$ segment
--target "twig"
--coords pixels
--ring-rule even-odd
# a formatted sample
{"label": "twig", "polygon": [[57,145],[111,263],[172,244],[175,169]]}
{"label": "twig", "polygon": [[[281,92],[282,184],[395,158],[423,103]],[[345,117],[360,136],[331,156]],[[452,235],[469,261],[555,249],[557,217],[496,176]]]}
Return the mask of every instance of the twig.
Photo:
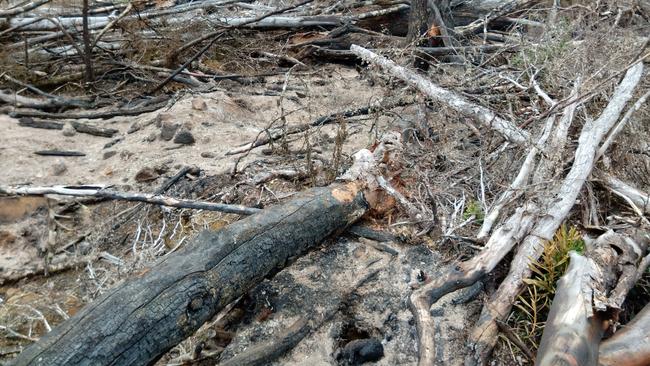
{"label": "twig", "polygon": [[400,99],[393,101],[389,101],[383,104],[384,100],[370,105],[341,112],[334,113],[320,117],[310,123],[288,126],[286,130],[275,133],[270,131],[264,135],[262,130],[253,142],[248,143],[227,152],[226,155],[232,155],[245,153],[253,149],[270,143],[285,136],[298,133],[303,132],[312,127],[319,127],[334,122],[340,121],[341,118],[348,118],[361,115],[365,115],[381,109],[390,109],[401,106],[412,104],[412,101],[408,101],[404,99]]}
{"label": "twig", "polygon": [[35,0],[24,5],[20,6],[7,10],[0,10],[0,17],[11,17],[34,9],[50,2],[52,0]]}
{"label": "twig", "polygon": [[133,3],[130,2],[125,9],[119,16],[108,23],[99,33],[95,38],[90,48],[91,50],[96,47],[97,44],[105,33],[110,30],[113,26],[128,14],[133,8]]}
{"label": "twig", "polygon": [[0,187],[0,193],[14,195],[40,195],[53,194],[73,196],[88,196],[112,199],[147,203],[180,208],[198,209],[212,211],[216,211],[246,215],[251,215],[261,211],[260,209],[247,207],[239,205],[224,204],[201,201],[178,199],[166,196],[140,193],[131,193],[108,190],[95,186],[54,186],[50,187]]}
{"label": "twig", "polygon": [[531,351],[521,340],[513,331],[509,326],[500,320],[497,320],[496,324],[501,332],[505,335],[507,339],[520,349],[528,359],[529,361],[534,362],[535,358]]}
{"label": "twig", "polygon": [[[257,22],[273,15],[279,14],[301,6],[314,1],[315,0],[304,0],[297,4],[273,11],[267,13],[253,19],[244,22],[235,26],[227,26],[223,29],[215,32],[209,33],[209,37],[203,39],[212,38],[210,42],[178,68],[162,82],[147,93],[152,94],[164,87],[168,83],[177,75],[181,72],[192,62],[197,59],[202,55],[219,39],[221,35],[225,33],[227,29],[231,29],[245,26]],[[178,54],[178,51],[174,53]]]}
{"label": "twig", "polygon": [[637,100],[632,107],[631,106],[625,114],[616,125],[609,134],[601,146],[597,153],[596,160],[600,159],[604,154],[612,143],[615,138],[620,133],[627,123],[635,111],[638,111],[645,103],[647,99],[650,95],[650,91],[648,91]]}

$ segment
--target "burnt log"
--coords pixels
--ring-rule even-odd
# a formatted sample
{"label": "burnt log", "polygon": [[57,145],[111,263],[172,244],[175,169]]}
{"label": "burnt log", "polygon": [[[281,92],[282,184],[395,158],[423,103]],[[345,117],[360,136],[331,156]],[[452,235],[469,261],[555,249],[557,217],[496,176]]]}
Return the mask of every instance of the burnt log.
{"label": "burnt log", "polygon": [[163,258],[151,269],[122,284],[93,302],[22,352],[12,365],[149,365],[155,363],[164,353],[187,337],[227,305],[245,293],[277,267],[283,267],[287,261],[314,246],[330,235],[340,231],[358,219],[367,209],[367,204],[357,184],[349,183],[313,189],[286,203],[270,208],[236,222],[218,231],[205,231],[196,236],[187,246]]}

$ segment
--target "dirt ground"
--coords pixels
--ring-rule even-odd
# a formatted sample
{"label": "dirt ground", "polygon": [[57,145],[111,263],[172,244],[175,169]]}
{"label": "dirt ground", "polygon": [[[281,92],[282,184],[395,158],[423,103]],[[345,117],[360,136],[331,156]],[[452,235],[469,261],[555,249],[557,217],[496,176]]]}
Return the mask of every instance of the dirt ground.
{"label": "dirt ground", "polygon": [[[288,125],[310,122],[323,115],[368,105],[394,93],[390,88],[375,83],[352,67],[326,66],[317,73],[295,73],[287,77],[267,78],[265,82],[244,86],[232,83],[199,95],[184,95],[166,109],[134,117],[122,117],[88,123],[120,130],[112,139],[80,133],[66,136],[62,130],[45,130],[19,126],[17,120],[2,114],[3,133],[0,139],[1,185],[107,185],[122,191],[151,192],[185,165],[198,167],[201,171],[178,183],[166,194],[187,198],[200,198],[255,205],[279,202],[309,184],[321,185],[330,182],[339,127],[335,124],[309,130],[308,145],[304,134],[291,135],[285,147],[277,142],[242,155],[226,155],[227,151],[251,141],[270,124],[277,125],[284,114]],[[2,198],[0,205],[0,270],[4,281],[0,285],[0,320],[6,335],[0,341],[0,357],[6,361],[53,326],[71,316],[85,304],[127,278],[130,273],[152,265],[161,255],[180,245],[202,228],[217,229],[236,219],[236,215],[145,207],[128,220],[122,220],[135,204],[114,202],[80,204],[67,197],[41,197]],[[203,354],[209,354],[210,345],[223,350],[222,361],[236,355],[250,345],[263,340],[308,314],[320,314],[309,319],[311,332],[297,347],[278,360],[277,364],[347,364],[343,346],[355,339],[368,337],[382,343],[384,355],[377,365],[415,364],[415,327],[405,301],[420,270],[430,274],[440,269],[440,258],[430,247],[395,242],[386,244],[399,252],[397,256],[378,251],[352,235],[328,243],[262,283],[238,304],[245,320],[218,327],[232,335],[232,340],[218,345],[212,330],[215,323],[208,324],[164,357],[158,364],[178,364],[200,344],[205,346]],[[369,145],[387,131],[403,131],[415,111],[409,106],[378,115],[369,115],[349,121],[346,127],[339,173],[351,162],[351,154]],[[441,322],[440,337],[448,339],[446,352],[455,352],[462,344],[463,337],[458,332],[470,318],[466,312],[478,312],[478,304],[443,310],[446,297],[440,310],[446,321]],[[275,169],[305,170],[307,153],[313,161],[315,173],[310,182],[275,179],[260,185],[251,184],[259,174]],[[169,124],[190,130],[196,141],[188,146],[161,138],[162,130]],[[48,149],[81,151],[86,155],[79,157],[38,156],[33,152]],[[355,286],[355,279],[371,270],[378,272],[365,283]],[[144,167],[152,171],[145,182],[135,178]],[[239,174],[235,180],[229,177],[236,162]],[[52,225],[57,227],[55,239],[51,239]],[[44,262],[52,273],[44,275]],[[55,221],[48,218],[50,212],[56,212]]]}

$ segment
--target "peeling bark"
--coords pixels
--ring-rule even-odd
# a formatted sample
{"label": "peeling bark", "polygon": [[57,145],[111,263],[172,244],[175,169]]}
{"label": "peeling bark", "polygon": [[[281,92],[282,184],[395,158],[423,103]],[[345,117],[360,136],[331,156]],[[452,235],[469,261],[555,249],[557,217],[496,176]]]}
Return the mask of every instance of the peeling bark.
{"label": "peeling bark", "polygon": [[[574,252],[570,253],[571,262],[564,276],[560,279],[538,351],[536,365],[542,366],[576,364],[581,365],[595,365],[598,360],[599,344],[604,332],[616,318],[621,302],[631,287],[629,279],[636,279],[636,269],[646,252],[650,243],[650,236],[639,232],[634,232],[629,236],[608,231],[588,246],[584,256]],[[632,270],[626,270],[630,266]]]}

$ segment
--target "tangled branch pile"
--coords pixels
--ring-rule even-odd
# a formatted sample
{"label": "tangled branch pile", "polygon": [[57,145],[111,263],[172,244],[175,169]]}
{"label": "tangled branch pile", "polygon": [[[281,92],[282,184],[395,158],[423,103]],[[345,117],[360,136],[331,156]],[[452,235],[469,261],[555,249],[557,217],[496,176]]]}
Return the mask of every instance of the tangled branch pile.
{"label": "tangled branch pile", "polygon": [[[332,123],[338,126],[332,163],[335,175],[349,183],[315,191],[273,209],[240,211],[254,214],[209,237],[207,233],[179,252],[166,257],[152,271],[116,288],[17,356],[16,364],[37,364],[40,356],[56,362],[152,363],[249,290],[286,261],[362,218],[388,231],[403,226],[409,245],[422,245],[452,260],[440,268],[420,268],[407,304],[415,322],[418,364],[488,365],[490,361],[545,364],[630,365],[650,362],[650,344],[639,336],[648,326],[648,265],[650,261],[650,127],[648,58],[650,4],[646,1],[456,1],[305,1],[293,4],[206,0],[186,3],[136,2],[109,5],[84,3],[81,15],[64,6],[59,16],[50,16],[49,0],[41,0],[0,11],[4,71],[0,98],[9,114],[42,123],[47,119],[94,119],[150,112],[172,104],[181,89],[203,92],[235,87],[252,89],[272,75],[285,75],[278,105],[282,103],[292,72],[320,73],[328,62],[354,66],[374,86],[388,90],[378,104],[336,111],[309,123],[289,125],[282,109],[282,127],[263,129],[254,141],[228,151],[228,155],[249,154],[260,147],[303,132],[310,150],[308,130]],[[448,353],[437,334],[441,317],[430,310],[446,295],[465,288],[484,294],[473,329],[467,329],[466,352]],[[372,113],[394,117],[391,130],[354,155],[354,164],[341,176],[352,159],[341,152],[348,121]],[[329,312],[315,323],[301,322],[279,342],[259,347],[224,364],[258,364],[281,355],[332,316]],[[306,158],[298,163],[301,178],[315,175],[309,149]],[[345,300],[371,277],[364,277],[339,295]],[[135,299],[124,312],[114,310],[122,295]],[[246,176],[236,163],[230,175],[235,179]],[[0,188],[0,192],[38,194],[27,190]],[[257,180],[255,184],[284,176],[279,173]],[[283,243],[279,254],[269,248],[273,242]],[[268,262],[253,259],[268,252]],[[220,244],[216,250],[205,243],[211,240]],[[621,332],[616,328],[636,316]],[[227,236],[246,238],[242,244]],[[91,350],[101,340],[101,352]],[[214,289],[218,279],[226,288]],[[190,360],[200,360],[201,349]],[[238,263],[246,274],[236,273]],[[166,310],[164,300],[175,305]]]}

